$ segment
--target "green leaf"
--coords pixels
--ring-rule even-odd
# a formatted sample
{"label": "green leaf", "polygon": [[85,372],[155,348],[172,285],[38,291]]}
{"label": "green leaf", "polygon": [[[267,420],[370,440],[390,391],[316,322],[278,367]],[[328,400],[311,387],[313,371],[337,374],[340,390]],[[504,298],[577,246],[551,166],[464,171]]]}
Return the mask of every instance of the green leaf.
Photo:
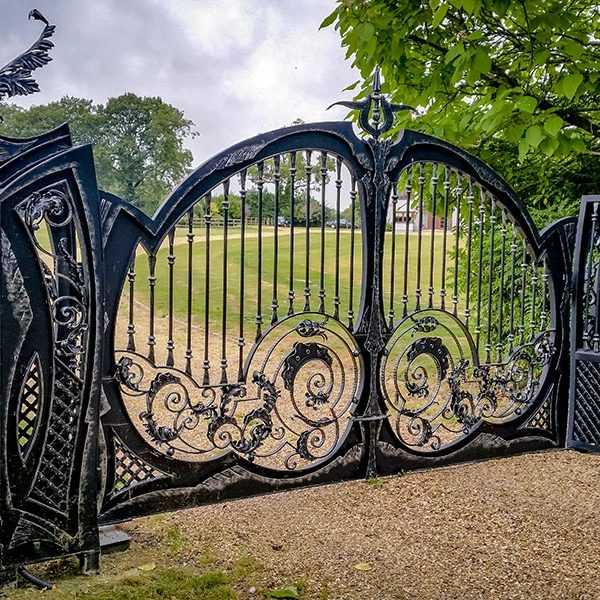
{"label": "green leaf", "polygon": [[296,586],[285,586],[287,587],[278,588],[270,591],[268,594],[270,598],[296,600],[300,598],[299,591]]}
{"label": "green leaf", "polygon": [[328,15],[322,22],[319,28],[320,29],[322,29],[328,27],[333,24],[337,17],[338,16],[339,8],[336,8],[333,12]]}
{"label": "green leaf", "polygon": [[449,8],[449,4],[444,3],[438,7],[434,14],[432,21],[432,25],[434,28],[438,27],[445,17],[447,13]]}
{"label": "green leaf", "polygon": [[559,145],[559,140],[555,137],[546,137],[540,144],[540,149],[548,156],[552,156],[558,148],[560,144]]}
{"label": "green leaf", "polygon": [[573,73],[562,78],[559,83],[559,89],[568,99],[572,99],[575,95],[584,78],[581,73]]}
{"label": "green leaf", "polygon": [[537,125],[531,125],[527,130],[525,136],[528,144],[533,147],[537,148],[544,137],[544,134],[541,128]]}
{"label": "green leaf", "polygon": [[519,147],[519,158],[522,160],[526,155],[529,149],[529,145],[526,138],[524,137],[519,140],[518,149]]}
{"label": "green leaf", "polygon": [[517,108],[521,111],[526,113],[533,114],[537,106],[537,100],[530,96],[522,96],[516,100],[515,104]]}
{"label": "green leaf", "polygon": [[374,25],[369,22],[364,22],[359,25],[358,29],[358,33],[360,40],[364,43],[368,42],[372,36],[374,36],[376,31]]}
{"label": "green leaf", "polygon": [[462,5],[465,11],[470,14],[473,14],[478,7],[479,9],[479,0],[462,0]]}
{"label": "green leaf", "polygon": [[564,122],[563,122],[562,118],[557,115],[552,115],[547,119],[545,120],[544,125],[544,130],[549,134],[554,137],[558,134],[562,127]]}
{"label": "green leaf", "polygon": [[449,64],[458,57],[464,55],[465,51],[464,45],[460,42],[448,50],[445,57],[445,64]]}
{"label": "green leaf", "polygon": [[483,73],[488,73],[491,69],[491,60],[489,56],[486,51],[482,49],[478,49],[474,54],[472,66],[477,71],[479,75]]}

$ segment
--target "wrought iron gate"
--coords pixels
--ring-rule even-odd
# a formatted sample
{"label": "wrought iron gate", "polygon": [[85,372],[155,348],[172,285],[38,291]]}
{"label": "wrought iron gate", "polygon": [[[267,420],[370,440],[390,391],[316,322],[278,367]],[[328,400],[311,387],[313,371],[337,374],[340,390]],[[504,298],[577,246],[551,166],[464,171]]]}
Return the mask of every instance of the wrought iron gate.
{"label": "wrought iron gate", "polygon": [[[488,167],[464,151],[429,136],[405,130],[397,141],[381,137],[391,126],[396,108],[380,95],[377,75],[373,92],[358,108],[364,137],[357,137],[350,123],[318,123],[287,128],[252,138],[219,154],[196,170],[151,218],[114,196],[103,197],[104,253],[111,258],[106,277],[107,328],[103,363],[105,402],[102,413],[104,492],[100,520],[112,522],[155,511],[317,482],[388,473],[412,467],[560,445],[566,388],[565,367],[566,313],[573,221],[568,219],[539,234],[509,187]],[[240,223],[233,228],[229,214],[234,196],[240,203]],[[246,208],[252,200],[258,208],[257,226],[250,229]],[[343,229],[340,214],[343,205],[350,207],[350,229]],[[335,203],[335,221],[326,224],[326,201]],[[289,199],[289,224],[282,216],[282,200]]]}
{"label": "wrought iron gate", "polygon": [[[485,164],[459,148],[430,136],[405,129],[395,140],[387,136],[399,107],[382,96],[377,73],[371,95],[360,103],[343,103],[359,112],[358,134],[349,122],[305,124],[266,133],[237,144],[202,165],[177,188],[152,218],[113,194],[97,190],[90,148],[72,148],[66,126],[33,140],[0,139],[0,196],[2,203],[2,406],[0,564],[7,567],[61,553],[97,552],[96,496],[100,523],[111,523],[154,512],[316,483],[393,473],[404,469],[564,445],[567,413],[569,312],[575,219],[561,220],[540,233],[509,186]],[[581,220],[577,265],[586,252]],[[47,24],[39,43],[47,45],[51,26]],[[48,45],[37,54],[47,58]]]}
{"label": "wrought iron gate", "polygon": [[582,201],[577,229],[577,237],[574,264],[570,371],[571,379],[570,401],[568,425],[568,445],[580,449],[598,451],[600,444],[600,397],[598,393],[598,385],[600,381],[600,321],[598,300],[600,288],[599,254],[600,242],[599,218],[600,196],[585,196]]}

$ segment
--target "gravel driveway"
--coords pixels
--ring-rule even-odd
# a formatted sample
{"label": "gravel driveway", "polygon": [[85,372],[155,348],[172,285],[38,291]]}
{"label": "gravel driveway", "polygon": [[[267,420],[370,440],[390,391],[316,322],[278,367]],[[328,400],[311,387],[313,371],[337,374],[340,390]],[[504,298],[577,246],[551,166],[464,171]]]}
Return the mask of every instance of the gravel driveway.
{"label": "gravel driveway", "polygon": [[[445,598],[600,598],[600,457],[567,451],[553,451],[408,474],[367,483],[362,481],[301,490],[193,509],[157,518],[142,519],[126,526],[141,547],[155,536],[157,526],[167,532],[175,529],[185,543],[179,554],[182,566],[210,563],[216,567],[230,569],[241,563],[248,565],[259,586],[273,587],[302,580],[306,598],[350,599]],[[239,598],[257,598],[253,588],[239,589]]]}

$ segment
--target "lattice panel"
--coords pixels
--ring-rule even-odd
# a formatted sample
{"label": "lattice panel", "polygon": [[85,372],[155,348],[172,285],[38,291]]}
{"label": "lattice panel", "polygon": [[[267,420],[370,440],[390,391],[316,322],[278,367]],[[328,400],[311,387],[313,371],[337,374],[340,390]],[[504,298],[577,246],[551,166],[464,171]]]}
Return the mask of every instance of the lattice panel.
{"label": "lattice panel", "polygon": [[164,473],[148,464],[140,457],[127,448],[116,436],[114,442],[115,451],[114,455],[115,467],[115,473],[112,491],[113,494],[118,493],[129,487],[139,483],[146,482],[160,478]]}
{"label": "lattice panel", "polygon": [[59,360],[56,360],[57,369],[52,413],[50,418],[48,436],[37,479],[34,489],[34,494],[62,512],[66,512],[67,507],[70,476],[80,408],[81,383],[78,377]]}
{"label": "lattice panel", "polygon": [[32,358],[22,388],[18,406],[17,437],[20,452],[23,459],[26,457],[36,432],[40,411],[43,392],[40,362],[37,353]]}
{"label": "lattice panel", "polygon": [[575,440],[592,445],[600,445],[600,364],[594,362],[578,361],[576,371],[576,383],[573,432]]}
{"label": "lattice panel", "polygon": [[527,424],[527,427],[532,428],[540,429],[548,431],[552,431],[552,418],[551,405],[549,400],[545,400],[540,407]]}

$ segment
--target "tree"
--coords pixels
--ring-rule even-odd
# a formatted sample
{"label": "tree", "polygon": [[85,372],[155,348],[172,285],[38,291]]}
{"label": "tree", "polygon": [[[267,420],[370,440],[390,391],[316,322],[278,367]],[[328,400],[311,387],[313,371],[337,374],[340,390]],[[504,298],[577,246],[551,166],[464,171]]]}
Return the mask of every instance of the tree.
{"label": "tree", "polygon": [[[600,144],[600,6],[596,0],[395,0],[339,0],[336,9],[324,20],[322,27],[336,25],[348,54],[360,70],[365,83],[358,96],[368,93],[369,77],[376,64],[380,64],[384,81],[383,89],[393,100],[417,107],[417,113],[399,113],[396,128],[407,127],[428,132],[473,150],[483,158],[496,157],[494,166],[515,164],[517,156],[532,162],[542,187],[529,188],[526,198],[540,199],[552,181],[546,173],[560,171],[565,156],[577,170],[577,181],[588,171],[598,171]],[[589,189],[581,185],[568,186],[577,191],[598,191],[600,181],[598,175],[589,178]],[[518,165],[507,177],[511,183],[527,178]],[[504,153],[499,161],[493,151]],[[349,88],[357,89],[358,81]],[[563,177],[571,176],[563,169]]]}
{"label": "tree", "polygon": [[94,143],[94,154],[99,183],[101,187],[123,197],[148,212],[153,212],[172,187],[187,174],[192,163],[192,153],[184,147],[184,140],[193,135],[193,123],[184,117],[182,112],[158,98],[142,97],[130,93],[109,99],[106,104],[95,104],[90,100],[71,97],[65,97],[59,101],[26,109],[13,105],[0,105],[0,115],[3,119],[0,129],[4,134],[19,137],[35,135],[67,122],[71,127],[75,143]]}

